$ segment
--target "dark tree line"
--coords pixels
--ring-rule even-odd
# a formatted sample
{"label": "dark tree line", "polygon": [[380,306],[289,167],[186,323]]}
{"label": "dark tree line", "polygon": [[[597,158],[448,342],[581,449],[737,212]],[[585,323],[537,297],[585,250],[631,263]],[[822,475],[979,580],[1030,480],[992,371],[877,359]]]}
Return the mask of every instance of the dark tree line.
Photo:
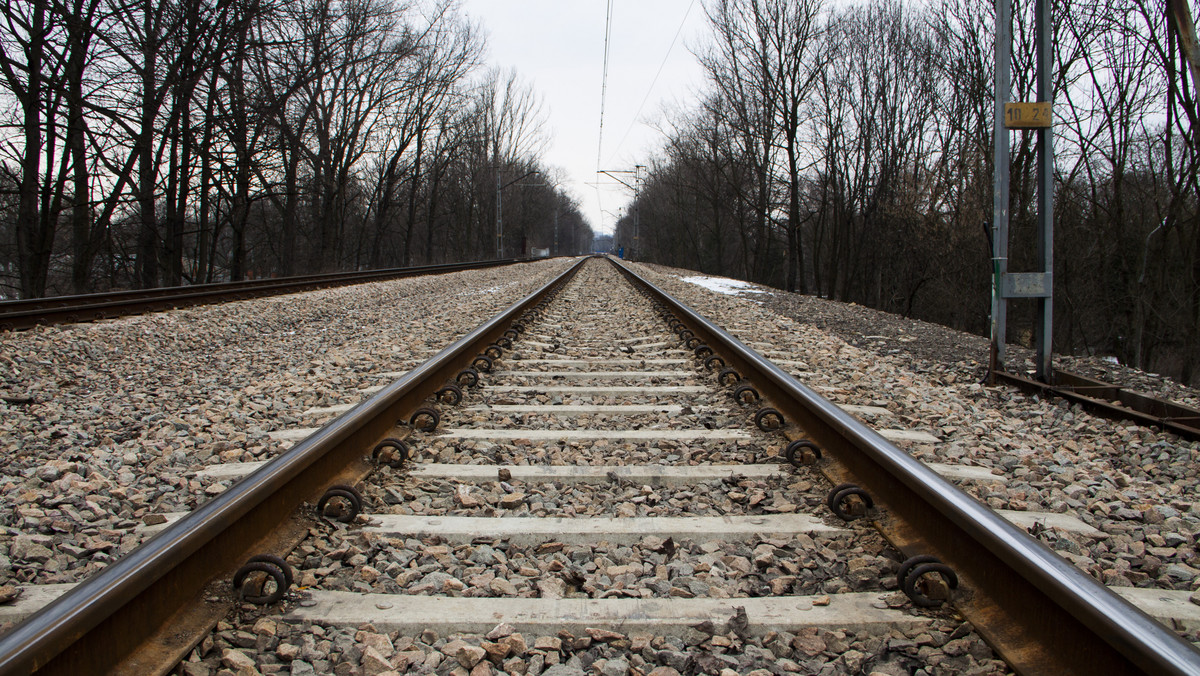
{"label": "dark tree line", "polygon": [[[991,2],[939,0],[925,6],[878,0],[848,6],[815,0],[710,0],[705,3],[713,38],[700,55],[711,83],[704,101],[675,119],[664,153],[654,159],[638,204],[641,258],[866,305],[986,335],[990,293],[994,10]],[[1197,176],[1200,146],[1196,84],[1200,66],[1186,48],[1191,27],[1185,0],[1156,4],[1143,0],[1065,0],[1054,3],[1055,68],[1055,343],[1058,350],[1113,354],[1125,363],[1195,381],[1200,369],[1200,231]],[[1014,131],[1011,155],[1011,271],[1033,269],[1036,206],[1034,134]],[[1013,100],[1034,100],[1032,1],[1014,1]],[[1033,305],[1012,307],[1012,341],[1031,325]],[[617,244],[632,242],[632,222],[618,223]]]}
{"label": "dark tree line", "polygon": [[[0,98],[5,99],[0,165],[0,299],[123,287],[152,287],[300,273],[489,258],[497,256],[496,224],[501,219],[505,234],[499,253],[508,258],[540,246],[569,254],[589,249],[592,235],[575,204],[538,160],[545,142],[540,100],[514,73],[480,69],[484,38],[450,0],[0,0]],[[496,188],[528,174],[528,179],[507,187],[499,201]]]}

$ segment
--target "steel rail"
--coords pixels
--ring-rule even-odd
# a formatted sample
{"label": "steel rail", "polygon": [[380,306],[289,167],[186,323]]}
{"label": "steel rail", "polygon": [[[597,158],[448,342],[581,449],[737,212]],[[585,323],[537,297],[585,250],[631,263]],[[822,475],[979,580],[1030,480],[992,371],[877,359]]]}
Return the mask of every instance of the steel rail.
{"label": "steel rail", "polygon": [[264,542],[306,502],[314,502],[322,490],[355,465],[398,423],[409,415],[439,387],[472,361],[482,348],[496,340],[520,315],[566,283],[588,259],[582,259],[562,274],[492,318],[353,409],[328,424],[123,557],[34,614],[0,638],[0,675],[43,674],[146,673],[134,665],[148,637],[168,634],[180,608],[207,603],[205,587],[220,580],[228,587],[228,575],[250,555],[261,553]]}
{"label": "steel rail", "polygon": [[344,285],[499,266],[528,261],[522,258],[415,266],[364,271],[330,273],[138,290],[129,290],[6,301],[0,301],[0,330],[25,330],[36,326],[96,320],[197,305],[292,293]]}
{"label": "steel rail", "polygon": [[905,555],[933,554],[956,569],[961,585],[955,596],[955,606],[1018,672],[1028,674],[1200,674],[1200,650],[1078,569],[1042,543],[1004,519],[699,314],[615,260],[610,261],[659,300],[700,339],[753,383],[767,400],[843,465],[842,478],[852,478],[887,508],[875,524]]}
{"label": "steel rail", "polygon": [[1016,374],[994,370],[989,373],[989,379],[1010,385],[1027,392],[1048,396],[1056,396],[1078,404],[1093,414],[1110,419],[1131,421],[1149,427],[1155,427],[1192,441],[1200,440],[1200,411],[1174,402],[1141,394],[1128,389],[1066,371],[1054,370],[1052,383],[1048,384]]}

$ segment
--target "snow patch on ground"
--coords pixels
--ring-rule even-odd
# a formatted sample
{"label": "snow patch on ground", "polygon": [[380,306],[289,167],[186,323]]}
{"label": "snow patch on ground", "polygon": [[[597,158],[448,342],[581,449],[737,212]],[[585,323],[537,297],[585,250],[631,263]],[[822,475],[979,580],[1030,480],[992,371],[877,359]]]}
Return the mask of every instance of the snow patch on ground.
{"label": "snow patch on ground", "polygon": [[738,295],[743,293],[770,294],[748,282],[726,278],[700,276],[682,277],[682,281],[700,286],[717,293],[728,295]]}
{"label": "snow patch on ground", "polygon": [[456,297],[467,297],[471,296],[496,293],[504,290],[516,282],[510,282],[502,284],[480,289],[469,288],[456,294]]}

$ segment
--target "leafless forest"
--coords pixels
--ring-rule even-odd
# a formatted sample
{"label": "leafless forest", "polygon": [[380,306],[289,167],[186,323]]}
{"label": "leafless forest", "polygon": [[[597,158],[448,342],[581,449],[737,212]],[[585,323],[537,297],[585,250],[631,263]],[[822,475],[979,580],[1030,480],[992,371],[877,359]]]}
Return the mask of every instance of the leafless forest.
{"label": "leafless forest", "polygon": [[[619,226],[617,241],[631,243],[637,214],[640,257],[866,305],[986,334],[990,293],[994,7],[986,0],[933,0],[929,3],[871,0],[851,4],[804,0],[711,0],[705,4],[712,30],[712,43],[698,53],[710,75],[707,96],[692,108],[676,111],[665,156],[653,160],[640,199]],[[1178,0],[1058,0],[1054,4],[1056,154],[1055,327],[1057,349],[1116,355],[1126,363],[1196,381],[1200,355],[1200,220],[1197,216],[1197,165],[1200,149],[1195,80],[1200,65],[1186,61],[1174,22]],[[1036,202],[1034,133],[1013,132],[1011,175],[1012,271],[1032,270]],[[1032,0],[1015,0],[1013,100],[1034,100]],[[1020,341],[1034,307],[1013,306],[1011,340]]]}
{"label": "leafless forest", "polygon": [[0,297],[28,297],[120,287],[150,287],[320,271],[386,267],[496,257],[498,193],[503,189],[503,256],[517,256],[533,246],[571,254],[591,248],[592,234],[575,205],[538,160],[546,141],[541,100],[515,73],[482,69],[482,30],[465,19],[454,3],[393,0],[4,0],[0,36],[0,124]]}
{"label": "leafless forest", "polygon": [[[324,270],[367,268],[519,255],[536,246],[573,254],[591,248],[592,232],[552,171],[539,163],[546,141],[541,101],[515,73],[483,69],[484,39],[452,0],[4,0],[0,40],[0,296],[13,297],[226,280]],[[614,239],[637,258],[734,276],[985,332],[990,290],[993,6],[985,0],[857,0],[704,0],[712,34],[694,50],[710,77],[700,101],[672,113],[665,144]],[[1196,87],[1200,65],[1186,57],[1187,0],[1060,0],[1055,3],[1056,348],[1113,355],[1125,363],[1194,380],[1200,373],[1200,220],[1197,208],[1200,141]],[[1033,133],[1013,132],[1011,271],[1030,269],[1035,205]],[[1014,100],[1032,100],[1034,43],[1031,0],[1017,0],[1014,9]],[[1013,307],[1011,339],[1020,342],[1031,308]],[[498,252],[497,220],[506,234]]]}

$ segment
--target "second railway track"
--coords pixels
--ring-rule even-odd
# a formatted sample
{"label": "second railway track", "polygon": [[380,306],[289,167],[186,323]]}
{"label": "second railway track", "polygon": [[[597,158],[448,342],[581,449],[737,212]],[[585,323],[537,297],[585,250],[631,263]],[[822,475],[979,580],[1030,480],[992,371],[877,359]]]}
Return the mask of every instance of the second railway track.
{"label": "second railway track", "polygon": [[120,290],[76,295],[0,301],[0,331],[21,330],[50,325],[105,320],[131,315],[216,303],[288,294],[362,283],[501,266],[522,262],[529,259],[497,259],[499,260],[436,264],[385,269],[290,276],[284,277],[131,290]]}
{"label": "second railway track", "polygon": [[[584,262],[567,285],[550,284],[346,415],[321,428],[293,430],[297,448],[265,467],[228,464],[207,469],[208,481],[245,479],[193,514],[167,516],[166,532],[0,641],[8,667],[45,665],[63,672],[102,658],[79,645],[65,639],[106,621],[137,622],[149,603],[202,596],[209,611],[193,613],[191,632],[166,648],[122,644],[142,656],[110,658],[127,670],[156,652],[184,658],[183,673],[199,674],[219,665],[262,673],[536,673],[589,668],[599,673],[847,672],[930,673],[1026,671],[1189,673],[1199,668],[1195,650],[981,506],[977,514],[928,470],[912,473],[898,451],[826,402],[802,400],[810,395],[707,321],[603,261]],[[298,586],[277,603],[255,607],[229,597],[228,571],[260,548],[287,555],[279,571],[267,556],[238,576],[270,587]],[[436,429],[425,430],[435,413],[417,409],[439,387]],[[178,579],[220,573],[205,592],[202,579],[177,593]],[[313,424],[341,410],[309,412]],[[92,600],[88,608],[69,605],[81,595]],[[963,511],[932,516],[945,504]],[[931,558],[904,560],[936,553],[954,570]],[[912,475],[885,480],[886,469]]]}

